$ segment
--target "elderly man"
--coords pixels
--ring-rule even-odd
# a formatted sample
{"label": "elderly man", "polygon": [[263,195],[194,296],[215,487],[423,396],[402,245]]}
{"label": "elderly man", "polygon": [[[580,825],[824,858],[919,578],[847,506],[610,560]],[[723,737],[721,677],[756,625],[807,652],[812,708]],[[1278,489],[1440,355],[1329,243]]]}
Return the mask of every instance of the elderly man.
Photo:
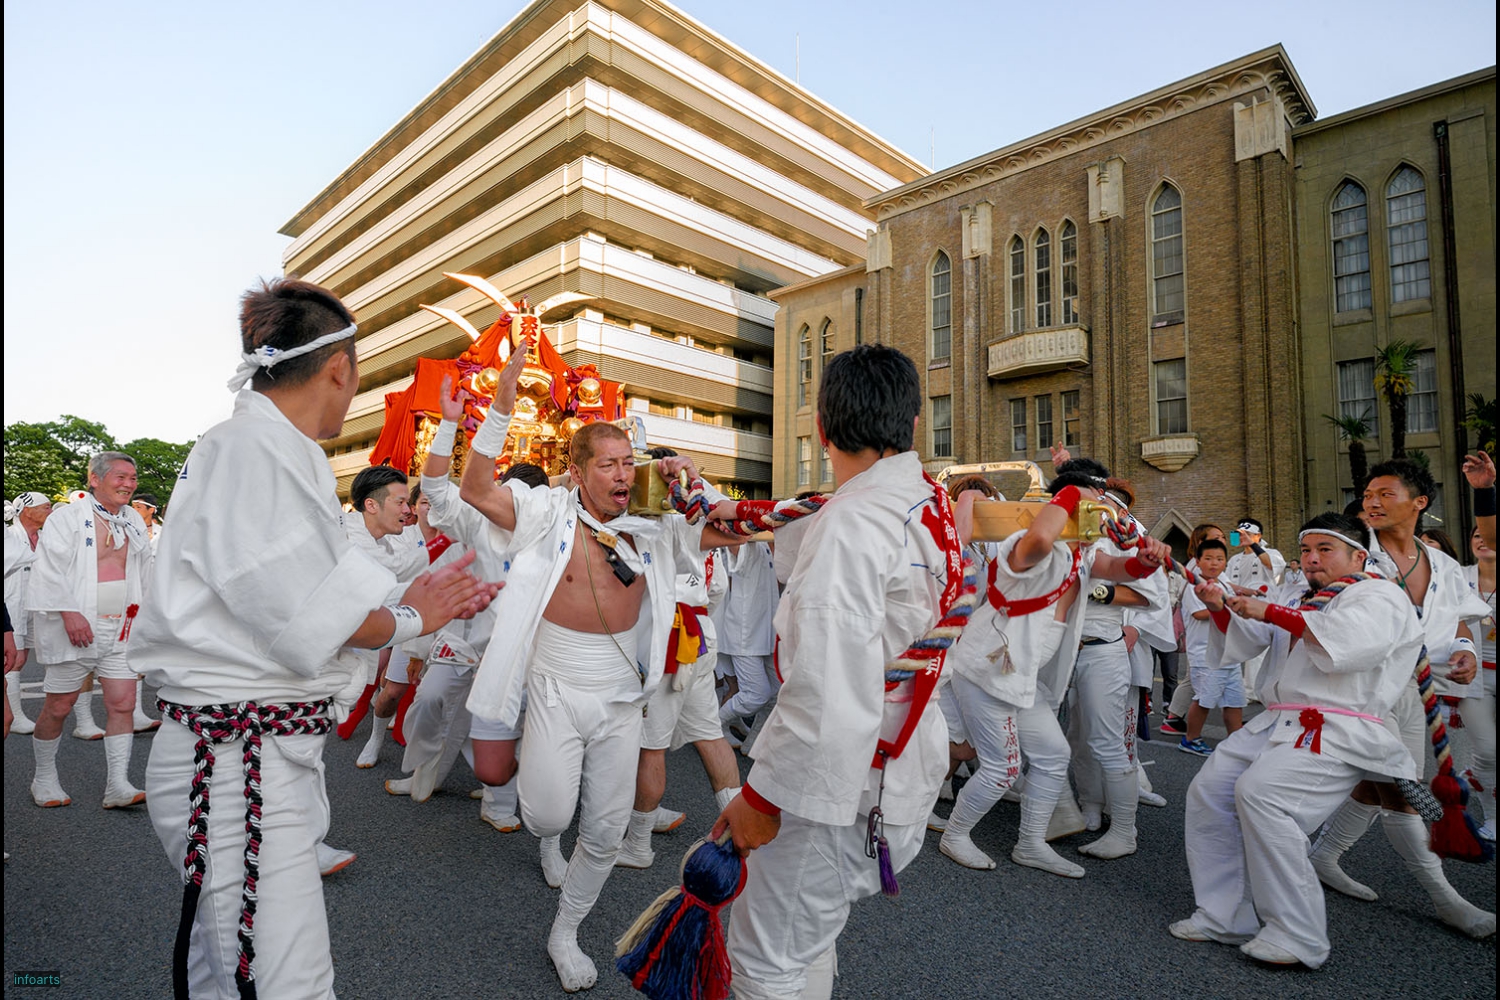
{"label": "elderly man", "polygon": [[9,506],[16,519],[5,531],[5,567],[4,602],[13,622],[16,662],[11,672],[6,672],[6,696],[13,719],[9,731],[22,735],[32,734],[35,725],[24,713],[21,703],[20,672],[28,658],[28,616],[25,610],[25,595],[42,525],[52,511],[52,502],[43,494],[32,490],[18,494]]}
{"label": "elderly man", "polygon": [[126,640],[146,586],[153,556],[143,521],[129,505],[138,481],[133,458],[120,452],[105,451],[89,460],[89,493],[52,515],[37,549],[25,602],[33,616],[31,641],[39,661],[45,665],[44,704],[33,734],[36,767],[31,789],[34,801],[41,807],[66,806],[72,801],[59,782],[56,760],[61,731],[88,674],[96,674],[103,688],[107,716],[104,740],[108,772],[103,807],[110,810],[143,802],[146,794],[131,784],[128,775],[134,732],[133,714],[136,704],[136,675],[126,662]]}

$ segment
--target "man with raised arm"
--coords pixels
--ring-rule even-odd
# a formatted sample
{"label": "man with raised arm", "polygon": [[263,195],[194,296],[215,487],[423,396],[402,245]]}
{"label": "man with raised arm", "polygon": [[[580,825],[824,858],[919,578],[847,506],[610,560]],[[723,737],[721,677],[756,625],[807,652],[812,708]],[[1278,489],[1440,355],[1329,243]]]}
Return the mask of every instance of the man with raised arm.
{"label": "man with raised arm", "polygon": [[474,579],[463,561],[398,589],[395,576],[350,544],[327,459],[316,442],[337,435],[357,387],[354,317],[334,294],[307,281],[278,279],[245,293],[240,311],[242,363],[229,385],[237,393],[233,415],[198,439],[182,469],[172,499],[173,529],[162,536],[159,565],[130,643],[131,665],[157,687],[165,723],[155,738],[146,775],[151,820],[173,870],[187,875],[173,964],[174,993],[195,996],[333,997],[333,970],[316,848],[328,828],[329,812],[321,757],[336,697],[353,699],[364,678],[351,649],[389,647],[485,607],[498,589]]}
{"label": "man with raised arm", "polygon": [[[496,605],[496,639],[487,646],[467,703],[474,716],[514,726],[527,696],[518,789],[522,819],[531,831],[546,839],[563,833],[582,797],[578,841],[562,882],[558,909],[546,946],[565,993],[593,987],[597,979],[595,964],[577,945],[577,928],[593,907],[614,865],[631,815],[642,734],[642,709],[662,679],[676,602],[676,577],[688,554],[744,541],[710,526],[690,525],[679,515],[645,518],[626,515],[634,474],[634,454],[626,432],[610,422],[588,423],[572,437],[569,456],[572,488],[530,488],[519,482],[494,483],[494,461],[503,453],[519,375],[518,349],[503,370],[488,417],[474,436],[459,495],[507,535],[513,553],[508,585]],[[656,464],[663,477],[697,473],[688,458],[666,458]]]}

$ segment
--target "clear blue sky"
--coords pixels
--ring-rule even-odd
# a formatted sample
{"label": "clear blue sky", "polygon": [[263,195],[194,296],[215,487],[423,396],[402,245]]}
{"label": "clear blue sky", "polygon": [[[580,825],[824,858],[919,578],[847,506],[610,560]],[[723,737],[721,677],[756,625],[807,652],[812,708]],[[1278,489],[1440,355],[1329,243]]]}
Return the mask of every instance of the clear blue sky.
{"label": "clear blue sky", "polygon": [[[185,441],[228,415],[231,397],[223,385],[237,363],[236,298],[256,277],[280,274],[283,223],[523,7],[519,0],[455,0],[439,5],[394,2],[120,3],[8,2],[5,9],[5,422],[50,420],[67,411],[105,423],[122,440],[144,435]],[[942,168],[1274,43],[1284,44],[1323,117],[1495,63],[1494,2],[1200,4],[1028,3],[954,0],[941,4],[866,0],[681,0],[679,6],[757,57],[793,77],[799,36],[801,84],[918,158]]]}

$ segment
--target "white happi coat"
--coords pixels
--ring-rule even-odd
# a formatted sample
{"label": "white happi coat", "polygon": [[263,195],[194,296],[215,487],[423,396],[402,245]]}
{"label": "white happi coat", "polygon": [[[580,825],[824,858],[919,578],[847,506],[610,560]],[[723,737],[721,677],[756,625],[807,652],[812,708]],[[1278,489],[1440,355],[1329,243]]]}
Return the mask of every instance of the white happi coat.
{"label": "white happi coat", "polygon": [[[248,389],[238,393],[232,418],[207,431],[190,452],[172,496],[173,530],[162,534],[161,565],[130,637],[130,661],[170,702],[192,705],[247,701],[275,703],[322,700],[344,689],[361,664],[343,644],[373,610],[400,594],[394,574],[351,545],[326,457],[315,442],[300,432],[263,394]],[[236,516],[248,496],[264,500],[252,516]]]}
{"label": "white happi coat", "polygon": [[1070,633],[1075,649],[1082,616],[1073,613],[1083,601],[1078,600],[1063,621],[1056,621],[1054,606],[1016,617],[996,610],[986,595],[989,565],[995,567],[995,587],[1006,601],[1022,600],[1048,594],[1062,583],[1072,566],[1073,552],[1064,542],[1055,542],[1045,557],[1031,568],[1016,573],[1008,564],[1008,557],[1025,533],[1019,532],[998,543],[984,545],[986,564],[979,568],[980,599],[961,637],[948,654],[945,672],[964,678],[998,700],[1018,708],[1031,708],[1038,696],[1038,676],[1042,666],[1052,660]]}
{"label": "white happi coat", "polygon": [[737,548],[720,550],[715,575],[723,574],[729,591],[712,613],[721,655],[768,656],[772,654],[775,642],[774,616],[779,598],[779,594],[773,558],[768,543],[753,541]]}
{"label": "white happi coat", "polygon": [[26,530],[18,521],[6,528],[4,535],[4,601],[11,618],[15,643],[18,649],[28,649],[29,615],[26,610],[25,597],[32,564],[37,556]]}
{"label": "white happi coat", "polygon": [[[849,826],[875,806],[882,773],[871,766],[879,738],[895,739],[911,705],[897,700],[910,681],[888,699],[884,689],[884,667],[936,623],[946,574],[945,553],[922,520],[934,497],[915,451],[880,460],[842,485],[808,526],[775,619],[784,687],[753,749],[754,763],[746,783],[782,810],[823,825]],[[941,712],[929,705],[903,753],[885,767],[884,818],[894,826],[926,820],[948,764],[947,729]]]}
{"label": "white happi coat", "polygon": [[1177,645],[1172,617],[1170,580],[1165,569],[1160,569],[1142,580],[1133,580],[1128,586],[1147,597],[1151,605],[1144,608],[1125,608],[1123,626],[1136,628],[1138,640],[1129,654],[1132,686],[1151,690],[1154,682],[1155,664],[1153,650],[1174,651]]}
{"label": "white happi coat", "polygon": [[[97,501],[90,495],[55,509],[41,533],[27,586],[25,606],[31,614],[29,643],[42,664],[95,660],[95,645],[75,647],[68,638],[61,611],[81,613],[92,625],[97,616],[97,549],[100,520]],[[125,578],[125,604],[144,604],[152,563],[152,552],[142,518],[128,505],[121,509],[128,543]]]}
{"label": "white happi coat", "polygon": [[[370,532],[363,515],[358,511],[344,514],[344,521],[350,542],[370,558],[390,571],[402,587],[428,568],[428,559],[419,526],[407,526],[399,533],[376,538]],[[374,684],[379,672],[379,650],[360,649],[352,652],[364,666],[364,685]]]}
{"label": "white happi coat", "polygon": [[[507,585],[494,601],[498,641],[487,646],[466,705],[472,714],[513,727],[518,722],[535,640],[536,629],[564,571],[576,539],[579,505],[576,490],[528,486],[513,479],[504,485],[514,496],[516,527],[510,534],[513,554]],[[605,524],[613,531],[631,535],[643,566],[643,582],[648,588],[636,626],[637,670],[642,679],[640,690],[631,694],[631,703],[645,703],[663,677],[667,644],[676,604],[676,578],[681,554],[699,550],[703,521],[690,526],[681,515],[670,514],[659,518],[619,517]]]}
{"label": "white happi coat", "polygon": [[1247,549],[1235,555],[1229,559],[1222,577],[1227,582],[1274,597],[1286,565],[1286,560],[1278,550],[1263,545],[1272,565],[1268,570],[1254,552]]}
{"label": "white happi coat", "polygon": [[[506,581],[510,566],[511,533],[498,527],[475,508],[461,500],[458,486],[446,477],[422,476],[421,491],[429,500],[429,524],[450,537],[460,545],[475,552],[475,560],[469,569],[474,575],[487,582]],[[440,630],[431,645],[435,647],[439,638],[450,645],[460,660],[472,660],[476,666],[494,631],[497,600],[471,619],[456,619]]]}
{"label": "white happi coat", "polygon": [[[1267,652],[1266,664],[1258,679],[1257,696],[1268,708],[1243,725],[1251,735],[1271,730],[1270,743],[1296,742],[1304,731],[1297,708],[1272,710],[1280,704],[1351,710],[1385,720],[1408,684],[1423,641],[1422,628],[1405,593],[1387,580],[1371,579],[1349,585],[1321,610],[1304,613],[1306,635],[1293,646],[1290,633],[1278,627],[1233,616],[1225,634],[1214,628],[1210,634],[1210,664],[1235,664]],[[1321,737],[1321,753],[1375,775],[1409,778],[1420,776],[1414,761],[1395,733],[1380,723],[1325,711]]]}
{"label": "white happi coat", "polygon": [[[1435,547],[1425,545],[1425,553],[1430,559],[1430,582],[1418,613],[1425,636],[1436,691],[1440,696],[1459,697],[1479,697],[1483,690],[1482,669],[1471,684],[1456,684],[1446,679],[1447,661],[1457,647],[1455,641],[1459,624],[1466,619],[1486,616],[1490,609],[1469,587],[1462,566]],[[1401,579],[1393,558],[1381,548],[1377,539],[1370,543],[1369,567],[1393,581]],[[1416,690],[1414,677],[1412,691]]]}

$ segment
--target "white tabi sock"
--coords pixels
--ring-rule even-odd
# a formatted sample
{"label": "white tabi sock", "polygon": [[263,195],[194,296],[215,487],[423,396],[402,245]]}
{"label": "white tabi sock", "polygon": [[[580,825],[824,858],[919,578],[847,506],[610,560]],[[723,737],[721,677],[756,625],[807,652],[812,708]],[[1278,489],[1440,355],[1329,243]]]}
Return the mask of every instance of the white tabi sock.
{"label": "white tabi sock", "polygon": [[714,794],[717,806],[721,813],[729,804],[740,791],[740,786],[733,786],[717,790]]}
{"label": "white tabi sock", "polygon": [[577,928],[592,909],[613,867],[612,859],[594,858],[580,845],[576,846],[564,879],[556,917],[549,933],[547,949],[565,992],[574,992],[592,987],[597,980],[597,970],[592,960],[577,945]]}
{"label": "white tabi sock", "polygon": [[1055,808],[1067,784],[1066,775],[1046,774],[1034,768],[1029,774],[1021,805],[1021,818],[1017,844],[1012,853],[1012,859],[1015,863],[1071,878],[1082,878],[1085,873],[1083,868],[1061,857],[1046,843],[1046,833]]}
{"label": "white tabi sock", "polygon": [[33,736],[32,743],[35,759],[34,777],[31,788],[34,799],[40,804],[50,801],[66,804],[69,798],[61,787],[56,765],[56,759],[61,737],[45,740]]}
{"label": "white tabi sock", "polygon": [[559,888],[563,883],[568,863],[562,856],[560,845],[560,835],[540,838],[539,849],[541,865],[546,883],[553,888]]}
{"label": "white tabi sock", "polygon": [[377,717],[372,726],[370,735],[356,762],[356,767],[368,769],[375,766],[378,760],[380,750],[387,732],[387,728]]}
{"label": "white tabi sock", "polygon": [[485,785],[490,801],[495,810],[508,815],[516,815],[518,808],[517,782],[514,775],[511,780],[502,785],[495,786]]}
{"label": "white tabi sock", "polygon": [[145,800],[144,793],[129,782],[128,772],[134,737],[131,733],[106,736],[104,742],[107,770],[107,780],[103,808],[117,808],[136,804]]}
{"label": "white tabi sock", "polygon": [[1104,836],[1093,842],[1078,847],[1080,853],[1104,859],[1114,859],[1136,853],[1137,841],[1135,820],[1139,804],[1139,773],[1133,766],[1130,770],[1106,773],[1104,779],[1106,802],[1111,818],[1111,827]]}
{"label": "white tabi sock", "polygon": [[76,700],[74,709],[75,723],[75,729],[73,735],[77,738],[91,740],[103,738],[104,732],[96,723],[91,711],[92,691],[84,691],[79,694]]}
{"label": "white tabi sock", "polygon": [[1428,894],[1443,922],[1476,939],[1494,935],[1496,928],[1495,913],[1485,911],[1465,900],[1449,883],[1444,875],[1440,858],[1430,850],[1427,825],[1419,815],[1383,810],[1381,816],[1383,827],[1392,846],[1405,863],[1408,870]]}
{"label": "white tabi sock", "polygon": [[1361,803],[1351,798],[1345,801],[1327,823],[1324,833],[1316,842],[1310,854],[1310,860],[1320,880],[1324,885],[1350,897],[1366,901],[1378,900],[1378,892],[1346,875],[1339,864],[1343,854],[1358,841],[1381,814],[1381,806]]}
{"label": "white tabi sock", "polygon": [[977,776],[965,784],[958,794],[939,845],[941,852],[961,865],[978,870],[989,870],[995,867],[995,862],[974,845],[970,835],[972,830],[1000,799],[1006,790],[981,776]]}
{"label": "white tabi sock", "polygon": [[648,868],[654,860],[654,852],[651,847],[650,840],[656,812],[654,808],[646,811],[632,810],[624,840],[614,862],[617,866],[633,868]]}
{"label": "white tabi sock", "polygon": [[133,714],[133,726],[137,731],[154,727],[160,721],[150,717],[144,710],[143,703],[143,691],[144,683],[143,679],[138,678],[136,685],[136,699]]}
{"label": "white tabi sock", "polygon": [[25,713],[22,706],[20,672],[5,673],[6,696],[11,708],[13,719],[10,732],[17,735],[30,735],[34,729],[34,723]]}

